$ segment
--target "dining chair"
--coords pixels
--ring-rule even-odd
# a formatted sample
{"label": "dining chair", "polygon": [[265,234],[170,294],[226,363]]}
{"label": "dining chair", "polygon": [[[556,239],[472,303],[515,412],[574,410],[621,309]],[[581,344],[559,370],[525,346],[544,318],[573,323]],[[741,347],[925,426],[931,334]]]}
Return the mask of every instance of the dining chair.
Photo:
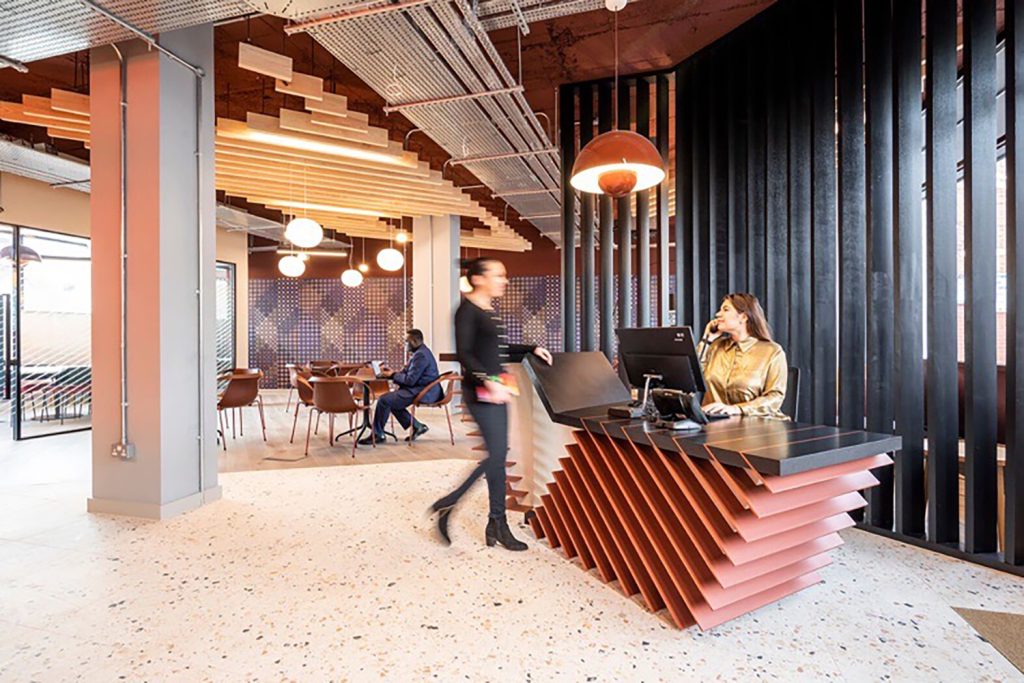
{"label": "dining chair", "polygon": [[336,376],[338,364],[335,360],[321,359],[319,360],[311,360],[308,367],[310,368],[311,376],[321,377]]}
{"label": "dining chair", "polygon": [[[226,442],[227,420],[224,414],[225,410],[237,409],[239,417],[239,434],[244,435],[241,418],[242,413],[241,409],[245,407],[257,406],[260,417],[263,436],[263,440],[267,442],[265,418],[262,398],[259,391],[259,381],[264,376],[261,370],[247,370],[243,373],[233,373],[228,376],[227,386],[219,397],[217,406],[219,425],[225,437],[222,441],[224,450],[227,451]],[[235,438],[234,423],[232,420],[232,434]]]}
{"label": "dining chair", "polygon": [[[451,444],[454,445],[454,434],[450,417],[449,407],[455,392],[455,383],[461,381],[461,377],[452,370],[441,375],[435,380],[426,386],[414,399],[409,409],[413,419],[411,424],[415,425],[415,417],[417,408],[423,407],[430,408],[443,408],[447,421]],[[434,402],[424,402],[424,398],[432,388],[446,383],[447,385],[440,399]],[[409,446],[413,446],[414,440],[409,438]]]}
{"label": "dining chair", "polygon": [[[356,392],[369,391],[369,386],[359,379],[352,377],[322,377],[314,376],[309,380],[313,388],[313,407],[310,411],[307,423],[307,433],[305,454],[308,455],[313,413],[317,412],[318,420],[320,414],[327,414],[329,420],[328,439],[329,445],[333,445],[334,435],[334,419],[336,415],[348,414],[349,419],[349,428],[353,433],[352,455],[354,459],[357,442],[358,430],[352,429],[355,416],[360,413],[365,413],[370,410],[370,405],[361,405],[353,398]],[[377,446],[374,440],[373,447]]]}
{"label": "dining chair", "polygon": [[307,379],[313,375],[309,367],[293,363],[289,363],[284,366],[288,370],[289,376],[289,391],[286,403],[286,412],[290,412],[290,404],[293,394],[297,388],[297,378],[301,376]]}
{"label": "dining chair", "polygon": [[296,375],[296,381],[297,399],[294,413],[293,426],[289,443],[293,443],[299,410],[303,405],[311,410],[314,408],[314,390],[309,378],[302,375]]}

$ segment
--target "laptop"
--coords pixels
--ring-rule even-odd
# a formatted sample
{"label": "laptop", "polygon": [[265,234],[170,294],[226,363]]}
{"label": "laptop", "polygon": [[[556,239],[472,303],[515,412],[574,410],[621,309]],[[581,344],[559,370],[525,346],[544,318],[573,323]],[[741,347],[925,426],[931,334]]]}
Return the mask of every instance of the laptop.
{"label": "laptop", "polygon": [[370,361],[371,368],[373,372],[374,376],[379,378],[381,375],[383,365],[383,361]]}

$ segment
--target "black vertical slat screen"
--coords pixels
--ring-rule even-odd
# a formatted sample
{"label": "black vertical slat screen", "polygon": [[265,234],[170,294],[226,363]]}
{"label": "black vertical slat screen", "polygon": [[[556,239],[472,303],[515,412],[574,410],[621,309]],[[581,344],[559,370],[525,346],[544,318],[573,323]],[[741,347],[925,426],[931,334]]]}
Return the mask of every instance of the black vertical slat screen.
{"label": "black vertical slat screen", "polygon": [[747,227],[748,290],[764,302],[766,292],[766,258],[765,243],[766,229],[765,222],[766,190],[765,157],[766,153],[765,78],[764,37],[759,32],[750,38],[747,56],[746,116],[748,122],[747,133]]}
{"label": "black vertical slat screen", "polygon": [[[867,357],[866,424],[869,431],[892,432],[893,322],[893,152],[892,65],[891,0],[864,0],[865,95],[867,155],[867,274]],[[893,475],[891,466],[873,471],[881,484],[867,491],[869,506],[867,513],[871,524],[886,529],[893,527]]]}
{"label": "black vertical slat screen", "polygon": [[[1007,307],[1005,548],[997,537],[997,416],[996,349],[997,203],[996,14],[994,0],[964,0],[964,236],[957,237],[958,154],[957,105],[958,57],[957,0],[925,0],[923,4],[891,0],[782,0],[668,72],[637,75],[637,117],[649,120],[650,83],[655,83],[654,138],[664,159],[674,158],[675,216],[667,216],[668,183],[657,189],[657,297],[641,287],[639,311],[665,325],[664,305],[671,285],[677,323],[692,325],[699,334],[726,291],[751,291],[763,301],[776,338],[802,376],[798,408],[801,421],[900,434],[904,442],[893,466],[873,471],[881,484],[865,491],[870,503],[863,527],[1018,573],[1024,562],[1024,460],[1018,457],[1017,415],[1024,415],[1024,298],[1019,291],[1024,258],[1024,221],[1016,200],[1024,194],[1024,144],[1018,134],[1024,122],[1023,48],[1017,43],[1024,21],[1016,1],[1006,8],[1006,241]],[[965,363],[958,369],[957,239],[966,248]],[[965,405],[965,519],[960,518],[958,406]],[[612,287],[610,247],[602,255],[602,286]],[[603,248],[613,241],[610,212],[602,212]],[[619,292],[630,295],[620,269],[630,269],[630,253],[620,254]],[[596,87],[604,96],[605,128],[611,115],[610,91],[603,80]],[[576,86],[583,117],[590,96],[590,86]],[[640,202],[638,233],[649,231]],[[622,127],[629,127],[629,104],[624,105]],[[675,79],[674,107],[669,103],[670,79]],[[966,537],[959,547],[959,525],[965,521]],[[958,373],[967,385],[958,395]]]}
{"label": "black vertical slat screen", "polygon": [[[789,67],[786,48],[780,49],[778,43],[772,43],[771,49],[761,57],[768,63],[765,80],[767,84],[766,122],[766,290],[761,298],[774,339],[785,349],[789,349],[788,322],[789,276],[788,241],[788,114]],[[789,14],[790,5],[782,5],[779,12],[771,14],[773,34],[784,36],[788,34],[787,28],[792,18]],[[790,42],[787,38],[784,43],[787,47]]]}
{"label": "black vertical slat screen", "polygon": [[726,45],[712,53],[712,62],[707,93],[709,98],[708,107],[708,234],[709,244],[707,266],[708,318],[716,311],[723,297],[729,292],[728,281],[730,243],[728,237],[728,129],[726,119],[726,97],[727,71],[729,64]]}
{"label": "black vertical slat screen", "polygon": [[957,245],[957,0],[927,0],[926,15],[926,192],[927,332],[926,421],[929,450],[927,460],[928,538],[935,543],[957,543],[959,536],[959,479],[957,338],[952,332],[957,326]]}
{"label": "black vertical slat screen", "polygon": [[[591,351],[597,349],[596,319],[597,304],[595,274],[595,260],[596,230],[594,209],[595,195],[588,193],[580,193],[580,257],[581,263],[580,332],[580,350]],[[589,85],[583,85],[578,88],[579,108],[579,145],[581,149],[593,138],[594,125],[593,88]]]}
{"label": "black vertical slat screen", "polygon": [[676,210],[674,223],[675,257],[675,268],[674,301],[677,324],[688,324],[696,326],[694,319],[693,300],[689,286],[694,271],[692,257],[693,216],[692,209],[692,139],[690,131],[693,126],[692,109],[693,94],[692,81],[692,66],[689,60],[676,69],[676,129],[675,133],[676,151],[675,175],[676,181]]}
{"label": "black vertical slat screen", "polygon": [[727,81],[728,91],[728,236],[730,248],[727,253],[729,274],[728,289],[732,291],[747,291],[747,217],[746,194],[747,187],[746,166],[746,103],[744,95],[746,84],[746,66],[747,52],[743,41],[738,41],[731,53],[732,59]]}
{"label": "black vertical slat screen", "polygon": [[710,303],[710,266],[713,256],[710,234],[710,219],[709,190],[710,186],[708,121],[710,104],[710,58],[698,62],[698,72],[695,77],[696,90],[694,98],[695,119],[692,134],[694,139],[693,160],[692,202],[694,219],[693,234],[693,269],[694,327],[699,335],[712,313]]}
{"label": "black vertical slat screen", "polygon": [[964,141],[965,347],[964,395],[965,399],[965,549],[969,552],[992,552],[996,550],[996,369],[995,365],[996,185],[995,181],[996,147],[995,51],[996,47],[995,0],[963,0]]}
{"label": "black vertical slat screen", "polygon": [[[611,198],[603,194],[598,200],[599,209],[600,270],[599,277],[600,323],[600,349],[610,361],[613,355],[614,343],[614,239],[613,206]],[[612,107],[612,83],[604,82],[598,85],[598,129],[600,134],[611,130],[613,120]]]}
{"label": "black vertical slat screen", "polygon": [[[657,216],[657,274],[657,326],[669,326],[670,280],[669,274],[670,254],[670,225],[669,188],[670,180],[667,174],[666,180],[657,187]],[[656,76],[656,143],[667,173],[669,168],[669,104],[669,79],[665,74]]]}
{"label": "black vertical slat screen", "polygon": [[[789,233],[788,251],[789,263],[788,307],[789,341],[787,348],[789,364],[805,371],[810,369],[812,334],[811,326],[812,306],[811,266],[812,262],[811,209],[811,103],[808,41],[790,40],[788,46],[789,58],[787,68],[789,79],[789,153],[788,171],[789,177],[788,217]],[[811,391],[805,390],[798,395],[798,415],[805,420],[811,410]],[[806,14],[814,1],[802,0],[793,7],[795,13]]]}
{"label": "black vertical slat screen", "polygon": [[[1007,292],[1019,293],[1024,273],[1024,214],[1017,204],[1024,199],[1024,169],[1019,168],[1024,161],[1024,106],[1018,106],[1017,97],[1024,96],[1024,51],[1024,13],[1015,0],[1005,4],[1006,104],[1007,236]],[[1024,419],[1024,305],[1024,297],[1011,296],[1007,302],[1006,375],[1006,462],[1004,474],[1005,488],[1005,561],[1015,565],[1024,565],[1024,459],[1020,456],[1022,431],[1016,426],[1017,419]]]}
{"label": "black vertical slat screen", "polygon": [[562,281],[561,298],[563,341],[563,350],[573,352],[576,348],[575,260],[576,244],[576,193],[569,181],[575,156],[575,88],[570,85],[562,85],[559,89],[559,133],[562,158],[561,174],[562,240]]}
{"label": "black vertical slat screen", "polygon": [[921,207],[922,165],[921,144],[923,133],[921,113],[921,6],[906,2],[895,2],[893,6],[893,51],[895,126],[894,203],[895,207],[894,248],[896,258],[894,326],[896,383],[890,378],[885,382],[893,389],[896,431],[901,435],[903,448],[896,456],[895,477],[896,509],[895,530],[901,533],[922,537],[924,530],[924,488],[923,445],[924,413],[922,247],[921,231],[922,223]]}
{"label": "black vertical slat screen", "polygon": [[[650,327],[651,294],[650,241],[650,190],[638,192],[636,197],[637,261],[638,294],[637,305],[637,327]],[[650,88],[647,78],[639,78],[636,82],[636,133],[650,138]]]}
{"label": "black vertical slat screen", "polygon": [[[632,285],[632,259],[633,255],[632,236],[632,223],[634,194],[616,199],[616,225],[618,253],[618,276],[617,280],[618,312],[617,327],[630,327],[634,326],[631,289]],[[620,80],[616,96],[618,109],[617,118],[618,130],[629,130],[631,126],[631,92],[632,82]]]}
{"label": "black vertical slat screen", "polygon": [[813,311],[812,315],[813,359],[810,382],[805,383],[812,396],[813,412],[802,417],[817,423],[831,425],[836,424],[837,320],[836,204],[835,75],[835,0],[824,0],[811,3],[811,54],[809,58],[812,71],[812,157]]}
{"label": "black vertical slat screen", "polygon": [[838,113],[838,155],[839,351],[839,425],[859,429],[864,428],[865,318],[866,284],[866,174],[863,87],[862,74],[862,8],[859,0],[839,0],[836,18]]}

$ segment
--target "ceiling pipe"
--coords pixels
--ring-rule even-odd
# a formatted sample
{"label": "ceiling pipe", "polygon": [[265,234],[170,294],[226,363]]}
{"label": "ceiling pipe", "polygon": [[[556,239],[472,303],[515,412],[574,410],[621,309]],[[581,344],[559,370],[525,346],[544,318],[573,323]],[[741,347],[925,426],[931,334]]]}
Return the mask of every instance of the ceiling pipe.
{"label": "ceiling pipe", "polygon": [[450,96],[428,99],[393,105],[384,106],[383,110],[385,114],[389,114],[413,108],[427,106],[436,105],[502,95],[518,93],[524,92],[524,88],[521,84],[516,86],[494,90]]}
{"label": "ceiling pipe", "polygon": [[473,163],[491,161],[514,158],[521,158],[548,154],[559,155],[559,149],[554,147],[535,150],[531,150],[520,152],[513,152],[491,155],[486,155],[449,159],[445,164],[461,165]]}
{"label": "ceiling pipe", "polygon": [[152,47],[166,56],[192,72],[197,77],[202,79],[205,75],[204,70],[200,67],[193,65],[159,44],[152,35],[140,29],[91,0],[78,0],[79,3],[132,33]]}
{"label": "ceiling pipe", "polygon": [[524,190],[504,192],[493,195],[494,197],[499,198],[535,195],[558,192],[557,188],[552,189]]}
{"label": "ceiling pipe", "polygon": [[394,4],[380,5],[378,0],[371,2],[366,2],[354,9],[344,12],[286,26],[284,30],[287,35],[308,31],[309,29],[324,25],[358,18],[378,15],[400,11],[428,4],[435,0],[403,0]]}

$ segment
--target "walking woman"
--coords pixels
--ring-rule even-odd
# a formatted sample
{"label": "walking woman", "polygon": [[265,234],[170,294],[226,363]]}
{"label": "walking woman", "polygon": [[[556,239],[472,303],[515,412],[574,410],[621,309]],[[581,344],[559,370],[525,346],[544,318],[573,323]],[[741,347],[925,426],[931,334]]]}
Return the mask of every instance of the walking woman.
{"label": "walking woman", "polygon": [[513,536],[507,522],[505,505],[506,459],[508,447],[508,419],[507,404],[513,395],[502,379],[502,363],[521,360],[527,353],[533,353],[549,364],[553,361],[550,352],[543,347],[508,343],[503,326],[492,306],[493,299],[503,296],[508,280],[505,266],[496,259],[484,257],[469,262],[465,269],[472,291],[465,296],[455,315],[456,352],[463,371],[462,399],[484,438],[487,456],[459,487],[433,504],[432,511],[438,515],[437,524],[439,533],[446,545],[451,543],[448,528],[450,516],[458,501],[481,475],[486,475],[490,505],[485,537],[488,546],[499,544],[510,550],[527,550],[527,545]]}

